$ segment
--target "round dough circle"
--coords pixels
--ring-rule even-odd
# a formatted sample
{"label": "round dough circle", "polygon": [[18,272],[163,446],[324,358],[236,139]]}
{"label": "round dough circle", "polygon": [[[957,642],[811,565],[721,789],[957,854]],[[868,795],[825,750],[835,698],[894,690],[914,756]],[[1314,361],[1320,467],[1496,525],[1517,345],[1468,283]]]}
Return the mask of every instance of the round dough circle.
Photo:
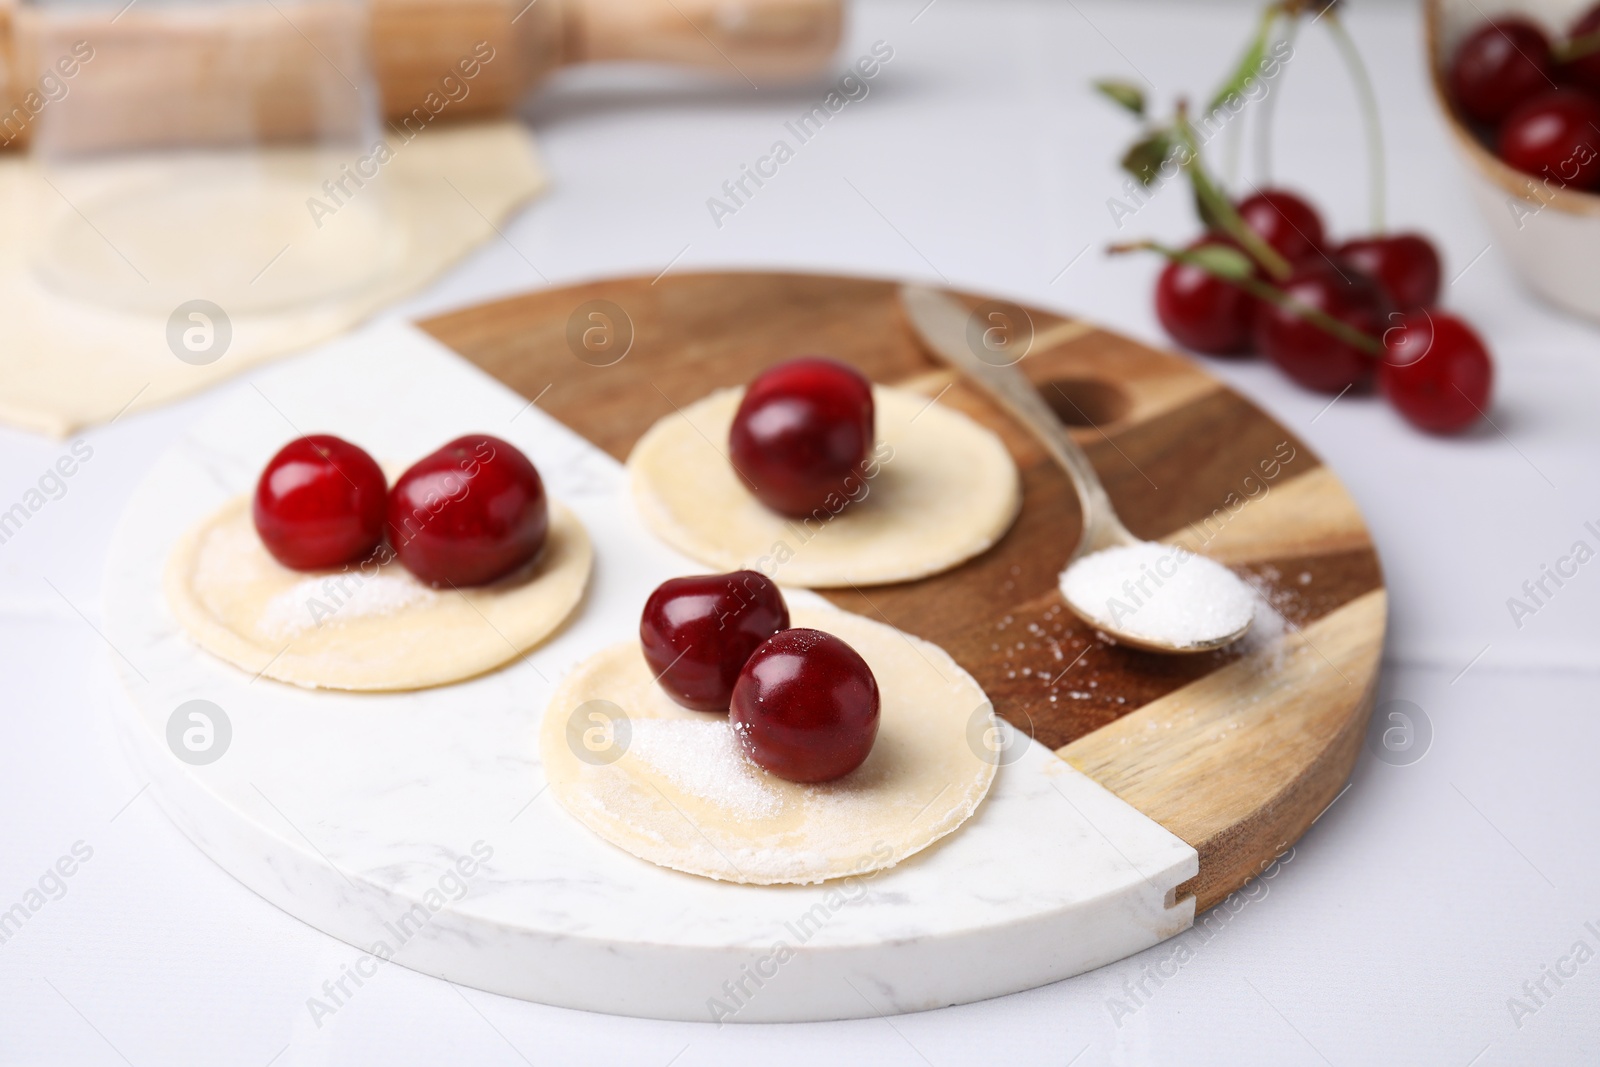
{"label": "round dough circle", "polygon": [[592,548],[582,524],[571,510],[552,500],[546,545],[532,564],[489,586],[436,591],[415,579],[397,560],[334,571],[300,572],[283,567],[265,550],[253,526],[249,496],[240,496],[189,531],[172,550],[164,578],[167,601],[179,623],[201,648],[251,673],[310,688],[373,691],[411,690],[452,683],[483,673],[520,656],[557,630],[581,601],[592,566]]}
{"label": "round dough circle", "polygon": [[619,644],[598,652],[570,672],[549,702],[541,729],[541,753],[548,784],[561,806],[601,838],[651,863],[713,879],[752,884],[807,884],[889,868],[952,832],[974,813],[993,781],[998,759],[992,706],[975,680],[937,646],[863,617],[835,610],[794,610],[793,625],[821,629],[845,640],[867,660],[878,682],[881,700],[879,732],[869,757],[856,771],[834,782],[805,786],[768,774],[743,758],[725,715],[696,712],[676,704],[657,686],[636,642]]}
{"label": "round dough circle", "polygon": [[645,524],[668,544],[704,564],[726,570],[756,568],[783,585],[824,588],[906,581],[941,573],[987,550],[1009,529],[1021,505],[1021,485],[1015,464],[999,437],[966,416],[906,390],[874,386],[880,466],[876,476],[866,480],[867,495],[832,517],[793,519],[768,509],[749,492],[727,458],[726,441],[743,389],[720,390],[658,421],[637,443],[627,461],[635,500]]}

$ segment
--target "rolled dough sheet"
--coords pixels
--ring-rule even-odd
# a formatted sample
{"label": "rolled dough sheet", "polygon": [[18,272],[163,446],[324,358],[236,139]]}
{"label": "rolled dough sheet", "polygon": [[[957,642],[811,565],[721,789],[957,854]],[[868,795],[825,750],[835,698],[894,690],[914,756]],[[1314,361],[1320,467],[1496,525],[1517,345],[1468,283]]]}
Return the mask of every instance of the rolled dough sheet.
{"label": "rolled dough sheet", "polygon": [[[0,421],[57,436],[191,393],[260,363],[338,336],[385,306],[425,286],[475,246],[494,236],[501,221],[544,187],[545,177],[528,130],[513,120],[427,129],[408,142],[391,135],[392,158],[377,169],[379,176],[331,214],[295,210],[258,222],[251,248],[283,248],[281,259],[262,263],[261,279],[247,290],[258,307],[224,308],[232,335],[219,358],[201,365],[178,357],[169,338],[169,323],[181,300],[130,309],[83,299],[51,279],[64,265],[92,283],[97,271],[133,270],[158,282],[163,257],[226,255],[227,249],[162,249],[156,263],[126,264],[103,235],[138,219],[101,217],[93,197],[73,204],[36,164],[26,159],[0,161],[0,320],[6,324],[6,341],[0,348]],[[264,151],[264,168],[307,171],[301,148]],[[127,173],[101,175],[110,187],[150,180],[150,167],[129,163]],[[273,290],[316,294],[315,302],[272,303]],[[357,254],[354,249],[371,247],[381,237],[381,255]],[[210,299],[204,291],[185,298]]]}

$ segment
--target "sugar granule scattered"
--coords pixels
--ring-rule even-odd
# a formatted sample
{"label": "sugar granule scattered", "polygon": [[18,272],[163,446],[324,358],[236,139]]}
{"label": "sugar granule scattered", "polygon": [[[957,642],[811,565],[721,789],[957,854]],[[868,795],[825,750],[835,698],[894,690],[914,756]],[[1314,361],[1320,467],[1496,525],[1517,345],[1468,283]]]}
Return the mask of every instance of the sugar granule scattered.
{"label": "sugar granule scattered", "polygon": [[765,773],[749,762],[725,718],[708,718],[704,721],[673,719],[637,719],[632,722],[628,753],[682,792],[723,809],[737,818],[760,819],[777,815],[784,804],[781,795],[765,779]]}
{"label": "sugar granule scattered", "polygon": [[267,632],[284,640],[325,625],[340,625],[356,619],[393,616],[413,606],[437,600],[437,594],[407,575],[378,573],[371,575],[340,574],[307,577],[273,597],[262,610],[260,625]]}

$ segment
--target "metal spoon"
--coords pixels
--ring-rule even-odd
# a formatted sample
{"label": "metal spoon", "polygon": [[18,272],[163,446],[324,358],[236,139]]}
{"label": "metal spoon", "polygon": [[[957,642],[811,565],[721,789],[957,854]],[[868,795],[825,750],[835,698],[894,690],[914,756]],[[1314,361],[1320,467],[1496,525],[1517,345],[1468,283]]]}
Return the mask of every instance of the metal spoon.
{"label": "metal spoon", "polygon": [[[1029,381],[1015,366],[1028,353],[1007,351],[1005,342],[992,347],[985,345],[982,358],[968,339],[971,313],[946,293],[923,286],[902,285],[898,295],[908,319],[926,348],[939,359],[968,377],[1035,435],[1055,461],[1068,473],[1077,494],[1083,519],[1081,538],[1069,561],[1069,566],[1083,557],[1110,548],[1142,544],[1121,522],[1099,477],[1087,457]],[[1094,613],[1093,606],[1067,601],[1068,607],[1082,620],[1124,644],[1153,652],[1189,654],[1213,650],[1230,644],[1248,632],[1249,622],[1232,632],[1191,644],[1175,645],[1116,628]],[[1245,593],[1249,589],[1235,576]]]}

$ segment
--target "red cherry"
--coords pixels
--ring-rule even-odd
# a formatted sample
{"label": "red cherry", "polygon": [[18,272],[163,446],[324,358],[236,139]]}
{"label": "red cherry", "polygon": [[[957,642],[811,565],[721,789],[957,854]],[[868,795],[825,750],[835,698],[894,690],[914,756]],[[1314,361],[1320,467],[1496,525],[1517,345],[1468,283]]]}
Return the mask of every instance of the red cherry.
{"label": "red cherry", "polygon": [[1325,230],[1320,216],[1311,204],[1296,194],[1281,189],[1265,189],[1240,202],[1236,208],[1245,224],[1292,265],[1318,253],[1325,242]]}
{"label": "red cherry", "polygon": [[730,573],[676,578],[661,584],[647,600],[640,621],[640,638],[644,656],[662,688],[675,702],[698,711],[727,712],[736,681],[749,656],[770,636],[789,627],[788,609],[776,584],[756,571],[743,570]]}
{"label": "red cherry", "polygon": [[378,464],[362,449],[332,435],[311,435],[291,441],[270,460],[259,479],[253,499],[252,515],[256,530],[269,553],[284,566],[299,570],[332,568],[364,558],[382,541],[386,479]]}
{"label": "red cherry", "polygon": [[730,461],[757,498],[774,511],[797,517],[808,515],[823,507],[836,513],[849,498],[874,438],[874,407],[870,382],[852,367],[821,357],[806,357],[781,363],[758,376],[747,388],[729,431]]}
{"label": "red cherry", "polygon": [[[1338,394],[1348,387],[1363,389],[1370,385],[1377,357],[1337,337],[1285,307],[1263,302],[1254,326],[1257,347],[1297,383],[1314,390]],[[1382,289],[1372,279],[1347,264],[1338,267],[1321,258],[1304,261],[1280,287],[1293,301],[1320,311],[1378,340],[1390,308]]]}
{"label": "red cherry", "polygon": [[1478,335],[1460,318],[1436,309],[1419,309],[1406,313],[1384,334],[1385,354],[1378,372],[1381,390],[1408,421],[1420,428],[1435,433],[1455,432],[1473,424],[1488,407],[1492,386],[1493,371],[1491,357]]}
{"label": "red cherry", "polygon": [[1518,105],[1530,97],[1554,86],[1550,77],[1551,47],[1545,32],[1534,22],[1520,16],[1507,16],[1487,22],[1465,38],[1458,47],[1448,70],[1448,79],[1452,95],[1460,108],[1471,120],[1487,125],[1495,125]]}
{"label": "red cherry", "polygon": [[420,579],[432,585],[474,586],[489,583],[519,568],[538,554],[548,531],[548,503],[539,473],[526,456],[509,443],[486,434],[463,435],[415,463],[398,479],[388,499],[387,522],[390,542],[402,564]]}
{"label": "red cherry", "polygon": [[880,699],[876,680],[863,658],[843,640],[818,630],[799,628],[783,630],[764,641],[747,660],[733,690],[729,720],[748,758],[769,772],[792,781],[811,783],[837,779],[857,768],[869,755],[878,729]]}
{"label": "red cherry", "polygon": [[[1179,344],[1196,351],[1216,355],[1235,355],[1249,352],[1251,348],[1251,329],[1257,301],[1241,289],[1218,278],[1202,268],[1174,260],[1168,263],[1159,277],[1155,291],[1156,313],[1164,329]],[[1212,235],[1193,242],[1186,250],[1191,251],[1210,245],[1225,244],[1233,248],[1233,243]]]}
{"label": "red cherry", "polygon": [[[1560,73],[1564,79],[1575,83],[1588,91],[1600,93],[1600,49],[1570,60],[1561,66]],[[1591,7],[1572,24],[1568,33],[1569,39],[1583,38],[1600,31],[1600,4]]]}
{"label": "red cherry", "polygon": [[1500,128],[1497,150],[1502,159],[1514,168],[1535,176],[1547,178],[1556,184],[1588,189],[1600,183],[1600,103],[1581,91],[1569,88],[1542,93],[1525,101],[1506,117]]}
{"label": "red cherry", "polygon": [[1398,233],[1349,240],[1333,253],[1339,261],[1347,262],[1371,277],[1383,288],[1391,304],[1401,310],[1430,305],[1437,301],[1440,287],[1441,261],[1435,246],[1426,237],[1412,233]]}

